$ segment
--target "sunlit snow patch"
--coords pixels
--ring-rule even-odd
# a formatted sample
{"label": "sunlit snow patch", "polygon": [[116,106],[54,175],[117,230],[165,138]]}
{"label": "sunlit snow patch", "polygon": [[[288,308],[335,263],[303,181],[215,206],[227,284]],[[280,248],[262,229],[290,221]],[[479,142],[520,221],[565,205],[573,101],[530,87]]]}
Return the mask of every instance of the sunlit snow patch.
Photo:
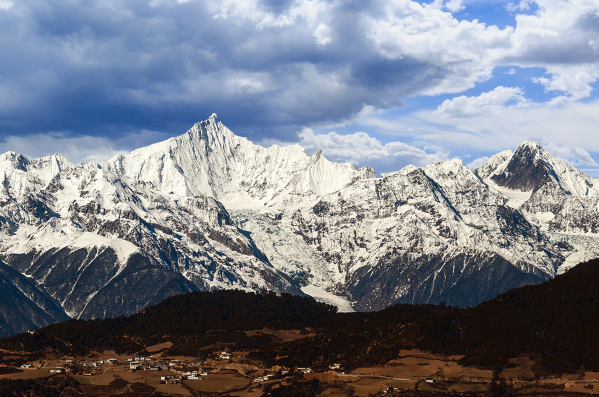
{"label": "sunlit snow patch", "polygon": [[337,306],[340,312],[354,312],[354,309],[349,301],[341,297],[331,294],[333,293],[328,292],[320,287],[312,285],[309,285],[301,288],[302,292],[313,297],[318,301],[332,305]]}
{"label": "sunlit snow patch", "polygon": [[112,248],[116,253],[121,263],[125,263],[126,261],[133,253],[138,252],[138,247],[128,241],[117,238],[107,238],[93,233],[85,232],[81,236],[68,245],[77,248],[86,248],[92,246],[103,246]]}
{"label": "sunlit snow patch", "polygon": [[532,196],[533,190],[528,191],[524,192],[517,190],[510,189],[506,187],[499,186],[489,179],[485,179],[485,183],[491,187],[505,196],[508,200],[507,205],[515,209],[519,208]]}

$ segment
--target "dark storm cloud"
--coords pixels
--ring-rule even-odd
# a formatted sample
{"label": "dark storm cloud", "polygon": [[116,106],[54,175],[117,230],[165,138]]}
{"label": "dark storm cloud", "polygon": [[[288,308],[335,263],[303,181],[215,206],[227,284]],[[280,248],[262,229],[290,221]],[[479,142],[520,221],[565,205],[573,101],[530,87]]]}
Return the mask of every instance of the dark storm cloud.
{"label": "dark storm cloud", "polygon": [[[412,2],[364,1],[247,0],[231,1],[121,0],[18,0],[11,8],[0,11],[0,133],[2,137],[58,131],[62,134],[104,136],[116,139],[131,133],[148,130],[177,134],[214,112],[234,131],[255,140],[275,136],[282,140],[295,140],[300,127],[346,120],[367,105],[381,109],[400,106],[402,97],[423,93],[461,92],[487,77],[501,57],[522,58],[522,53],[510,51],[510,30],[489,29],[478,22],[460,24],[441,9]],[[504,46],[505,55],[497,55]]]}
{"label": "dark storm cloud", "polygon": [[[302,126],[317,122],[337,121],[357,112],[366,104],[383,107],[401,104],[400,97],[411,93],[408,82],[416,69],[427,65],[407,62],[388,62],[370,46],[361,26],[360,6],[350,2],[333,8],[336,13],[329,26],[330,44],[318,45],[311,22],[302,15],[286,26],[257,26],[258,21],[249,15],[215,18],[214,8],[203,2],[158,2],[153,8],[148,1],[43,1],[25,0],[0,13],[2,60],[0,64],[0,126],[2,135],[27,134],[56,130],[80,134],[117,136],[123,133],[145,129],[179,132],[213,112],[221,113],[228,125],[247,135],[267,135],[277,130],[289,136]],[[288,12],[293,1],[255,3],[254,11],[277,16]]]}

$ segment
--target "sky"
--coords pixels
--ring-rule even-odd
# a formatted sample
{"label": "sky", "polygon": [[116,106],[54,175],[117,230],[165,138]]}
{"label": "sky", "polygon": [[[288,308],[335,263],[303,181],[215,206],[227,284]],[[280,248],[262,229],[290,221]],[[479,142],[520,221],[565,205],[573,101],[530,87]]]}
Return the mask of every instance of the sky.
{"label": "sky", "polygon": [[60,152],[73,162],[99,161],[181,134],[213,113],[233,132],[263,146],[299,143],[311,154],[321,148],[329,160],[372,166],[379,173],[460,157],[469,168],[483,164],[491,155],[506,149],[515,150],[522,141],[537,140],[552,153],[594,177],[599,177],[599,0],[437,0],[431,1],[383,0],[0,0],[0,152],[15,151],[33,158]]}

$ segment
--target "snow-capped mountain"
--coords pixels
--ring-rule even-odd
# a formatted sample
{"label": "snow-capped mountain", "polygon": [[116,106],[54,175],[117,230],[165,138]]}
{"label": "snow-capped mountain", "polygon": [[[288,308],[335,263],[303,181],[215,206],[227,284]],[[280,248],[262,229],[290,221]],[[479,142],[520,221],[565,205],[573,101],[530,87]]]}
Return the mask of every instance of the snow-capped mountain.
{"label": "snow-capped mountain", "polygon": [[186,134],[134,151],[128,155],[120,155],[102,164],[102,168],[136,183],[145,183],[162,193],[188,197],[199,195],[212,197],[225,205],[228,209],[239,208],[293,208],[310,206],[324,195],[337,191],[356,179],[376,177],[374,171],[369,166],[358,170],[352,164],[341,164],[328,161],[318,152],[309,157],[300,145],[284,147],[274,146],[267,148],[255,145],[245,138],[238,137],[220,123],[215,122],[215,114],[207,122],[195,124]]}
{"label": "snow-capped mountain", "polygon": [[[404,169],[378,178],[370,167],[360,168],[328,161],[320,151],[310,156],[299,145],[264,148],[234,134],[212,116],[182,135],[97,164],[72,164],[59,154],[34,160],[10,152],[0,156],[0,271],[5,274],[0,294],[8,296],[0,307],[1,336],[67,318],[93,318],[130,314],[172,295],[195,290],[235,288],[308,294],[346,310],[375,310],[396,303],[444,302],[455,305],[474,305],[512,287],[540,282],[597,253],[597,182],[547,152],[534,142],[525,142],[514,152],[502,151],[473,173],[457,160]],[[9,308],[17,303],[24,308],[20,324]]]}
{"label": "snow-capped mountain", "polygon": [[583,173],[562,160],[554,157],[536,142],[524,142],[513,154],[509,151],[501,152],[475,171],[487,184],[509,198],[511,206],[518,209],[551,240],[562,245],[570,245],[573,253],[559,267],[558,274],[581,262],[599,257],[599,182]]}

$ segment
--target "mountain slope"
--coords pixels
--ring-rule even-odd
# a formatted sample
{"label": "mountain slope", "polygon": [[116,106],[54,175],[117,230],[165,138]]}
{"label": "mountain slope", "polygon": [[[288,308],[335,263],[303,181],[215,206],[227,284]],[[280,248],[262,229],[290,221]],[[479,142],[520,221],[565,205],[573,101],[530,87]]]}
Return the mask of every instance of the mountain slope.
{"label": "mountain slope", "polygon": [[[255,236],[267,236],[255,241],[278,270],[289,271],[289,262],[303,270],[293,275],[299,282],[307,281],[348,297],[358,309],[374,311],[395,303],[437,303],[443,300],[450,304],[463,306],[474,305],[514,286],[537,283],[552,277],[563,258],[562,249],[551,242],[517,210],[508,206],[506,198],[488,187],[458,160],[417,168],[413,167],[384,177],[358,180],[335,193],[324,196],[314,207],[281,212],[270,217],[249,210],[233,212],[234,219]],[[283,243],[294,235],[294,248]]]}
{"label": "mountain slope", "polygon": [[0,213],[3,235],[0,241],[1,257],[7,264],[38,283],[42,289],[59,302],[70,317],[92,318],[130,314],[172,295],[197,290],[220,288],[266,289],[302,293],[287,277],[273,269],[251,240],[233,224],[227,211],[219,202],[205,196],[183,197],[162,194],[142,184],[131,185],[109,171],[91,165],[72,165],[58,155],[32,161],[13,153],[7,153],[0,160],[2,183]]}
{"label": "mountain slope", "polygon": [[169,296],[187,292],[220,289],[267,290],[313,296],[347,311],[380,309],[396,303],[445,303],[471,307],[512,287],[543,282],[586,258],[599,256],[596,236],[598,191],[594,180],[548,153],[535,142],[525,142],[514,152],[502,151],[473,173],[458,160],[406,168],[378,178],[371,168],[329,162],[320,151],[310,156],[299,146],[264,148],[234,134],[212,116],[181,135],[99,164],[72,164],[59,154],[31,161],[11,151],[0,157],[0,260],[33,282],[72,318],[97,318],[134,313]]}
{"label": "mountain slope", "polygon": [[4,264],[0,262],[0,338],[27,331],[39,328],[58,321],[64,321],[69,318],[59,304],[47,294],[40,290],[31,279],[26,277]]}

